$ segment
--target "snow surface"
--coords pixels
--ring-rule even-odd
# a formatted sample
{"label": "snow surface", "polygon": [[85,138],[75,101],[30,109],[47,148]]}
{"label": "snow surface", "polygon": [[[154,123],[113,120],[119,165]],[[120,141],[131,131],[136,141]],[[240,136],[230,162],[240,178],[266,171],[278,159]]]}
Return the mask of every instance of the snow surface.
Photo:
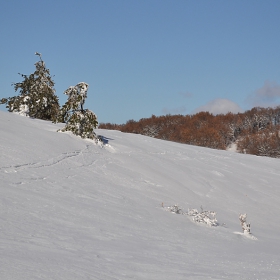
{"label": "snow surface", "polygon": [[[260,157],[185,145],[132,134],[125,134],[118,131],[96,130],[108,142],[105,146],[65,133],[56,133],[63,125],[28,118],[6,112],[0,112],[0,191],[0,279],[109,279],[160,279],[280,279],[280,223],[279,219],[280,205],[280,159]],[[185,212],[189,207],[217,212],[218,227],[211,227],[193,222],[191,217],[164,211],[166,206],[179,205]],[[251,232],[257,239],[247,237],[241,233],[239,213],[247,213],[247,221],[251,223]]]}

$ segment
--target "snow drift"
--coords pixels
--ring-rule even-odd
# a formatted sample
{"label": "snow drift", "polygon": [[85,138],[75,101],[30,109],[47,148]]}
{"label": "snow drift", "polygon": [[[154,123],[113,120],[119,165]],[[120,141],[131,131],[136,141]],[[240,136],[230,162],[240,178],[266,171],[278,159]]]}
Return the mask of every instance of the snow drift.
{"label": "snow drift", "polygon": [[[117,131],[96,130],[97,134],[102,135],[106,145],[97,145],[94,141],[81,139],[70,134],[56,132],[63,125],[23,117],[12,113],[0,112],[0,149],[1,153],[0,164],[0,228],[0,279],[151,279],[280,279],[280,226],[278,214],[280,209],[280,159],[260,157],[185,145]],[[196,223],[187,215],[179,215],[163,210],[175,204],[181,206],[183,211],[194,208],[215,211],[218,225],[214,227]],[[251,232],[258,240],[247,238],[242,233],[239,217],[240,213],[247,213],[247,221],[251,223]]]}

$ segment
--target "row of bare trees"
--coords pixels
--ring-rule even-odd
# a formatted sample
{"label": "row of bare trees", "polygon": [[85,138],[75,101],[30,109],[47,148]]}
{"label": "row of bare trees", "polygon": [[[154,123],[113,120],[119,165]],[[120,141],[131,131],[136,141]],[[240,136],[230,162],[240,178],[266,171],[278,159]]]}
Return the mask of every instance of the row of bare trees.
{"label": "row of bare trees", "polygon": [[243,113],[233,114],[233,113],[214,115],[208,112],[202,112],[192,115],[167,115],[158,117],[153,115],[149,118],[143,118],[138,121],[130,120],[121,125],[106,123],[100,123],[99,128],[118,130],[124,132],[140,134],[161,139],[194,145],[218,149],[226,149],[229,145],[236,144],[238,152],[263,156],[276,157],[280,157],[280,106],[273,108],[266,108],[256,107]]}

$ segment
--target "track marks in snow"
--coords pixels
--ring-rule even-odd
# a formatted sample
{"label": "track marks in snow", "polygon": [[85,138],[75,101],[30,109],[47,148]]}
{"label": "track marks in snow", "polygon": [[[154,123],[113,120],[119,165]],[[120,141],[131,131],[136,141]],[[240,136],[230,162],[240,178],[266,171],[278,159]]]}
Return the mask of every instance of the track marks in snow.
{"label": "track marks in snow", "polygon": [[11,184],[15,186],[22,185],[29,183],[27,184],[29,184],[31,180],[31,182],[33,181],[38,182],[48,179],[45,177],[38,177],[36,178],[29,178],[24,181],[16,182],[17,183],[13,183]]}
{"label": "track marks in snow", "polygon": [[[89,146],[86,147],[86,148],[82,150],[78,150],[70,152],[66,152],[52,158],[40,161],[14,165],[4,167],[0,168],[1,172],[3,169],[5,173],[15,173],[28,169],[42,168],[47,167],[51,167],[76,157],[83,156],[89,153],[94,154],[94,152],[93,151],[89,151]],[[88,165],[92,165],[96,161],[92,160],[88,163],[82,164],[83,166]],[[82,161],[79,161],[79,163],[83,163],[83,159]]]}

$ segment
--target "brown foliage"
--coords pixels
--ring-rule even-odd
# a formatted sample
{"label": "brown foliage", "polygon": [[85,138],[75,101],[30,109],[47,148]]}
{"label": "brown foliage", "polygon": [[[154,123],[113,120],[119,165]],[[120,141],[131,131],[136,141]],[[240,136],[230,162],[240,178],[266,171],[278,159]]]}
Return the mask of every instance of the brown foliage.
{"label": "brown foliage", "polygon": [[280,157],[280,106],[275,108],[264,108],[256,107],[243,113],[233,114],[233,113],[214,115],[208,112],[202,112],[192,115],[177,115],[153,116],[150,118],[143,118],[138,121],[130,120],[121,125],[111,124],[100,124],[99,128],[119,130],[125,132],[147,135],[148,136],[171,141],[217,149],[226,149],[231,143],[236,143],[239,152],[252,154],[261,156]]}

